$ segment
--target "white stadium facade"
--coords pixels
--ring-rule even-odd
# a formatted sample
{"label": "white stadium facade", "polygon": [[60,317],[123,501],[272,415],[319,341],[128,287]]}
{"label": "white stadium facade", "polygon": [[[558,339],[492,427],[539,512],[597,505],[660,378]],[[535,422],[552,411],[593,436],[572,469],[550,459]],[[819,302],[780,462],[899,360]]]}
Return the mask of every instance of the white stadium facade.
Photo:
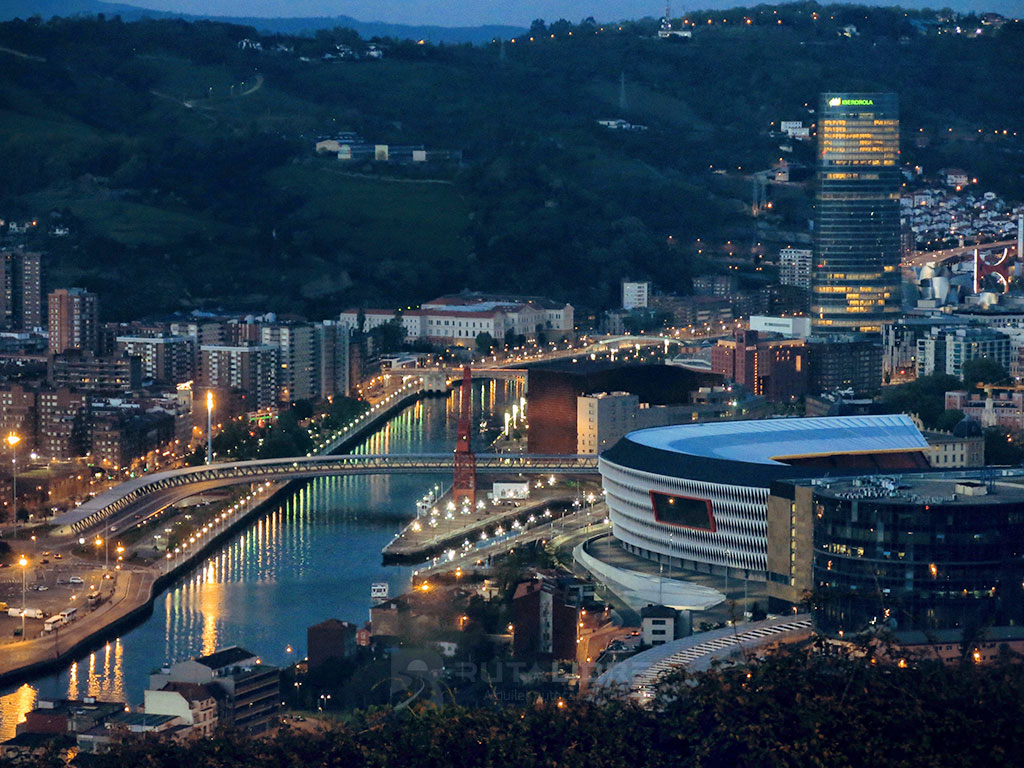
{"label": "white stadium facade", "polygon": [[927,468],[927,443],[912,421],[901,414],[718,422],[653,428],[630,433],[600,456],[599,465],[614,536],[626,550],[645,558],[694,571],[729,575],[761,582],[767,580],[767,501],[773,480]]}

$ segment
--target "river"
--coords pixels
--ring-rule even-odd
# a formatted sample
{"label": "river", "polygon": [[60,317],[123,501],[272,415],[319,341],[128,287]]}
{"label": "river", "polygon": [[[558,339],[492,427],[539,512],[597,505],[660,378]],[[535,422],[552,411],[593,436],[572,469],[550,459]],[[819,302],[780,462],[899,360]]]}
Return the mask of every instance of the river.
{"label": "river", "polygon": [[[381,565],[381,550],[415,513],[415,502],[434,485],[450,486],[451,476],[381,475],[314,478],[279,503],[270,506],[247,527],[157,598],[151,618],[61,672],[0,693],[0,741],[14,736],[15,726],[40,698],[76,698],[87,696],[140,704],[151,672],[166,663],[212,652],[219,647],[238,644],[256,653],[266,663],[285,666],[306,656],[306,627],[332,617],[361,624],[368,620],[371,583],[388,581],[393,595],[407,587],[411,569]],[[440,453],[454,449],[459,399],[457,390],[445,398],[428,398],[403,409],[357,447],[352,453]],[[481,418],[500,425],[504,410],[521,395],[521,383],[492,381],[474,383],[474,428],[482,447],[487,437],[475,429]]]}

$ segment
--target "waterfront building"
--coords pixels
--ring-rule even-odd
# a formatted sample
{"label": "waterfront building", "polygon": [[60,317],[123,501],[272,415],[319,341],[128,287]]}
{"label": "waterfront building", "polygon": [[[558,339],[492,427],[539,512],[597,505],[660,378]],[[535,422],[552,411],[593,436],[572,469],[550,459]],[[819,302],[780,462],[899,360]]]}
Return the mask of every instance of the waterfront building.
{"label": "waterfront building", "polygon": [[98,347],[98,313],[98,296],[81,288],[57,289],[48,295],[49,350],[51,354],[59,354],[68,350],[96,351]]}
{"label": "waterfront building", "polygon": [[184,726],[182,736],[197,737],[207,737],[212,735],[218,723],[218,691],[213,685],[170,681],[159,690],[147,689],[144,693],[144,711],[146,715],[164,715],[178,718]]}
{"label": "waterfront building", "polygon": [[711,373],[700,373],[679,366],[659,365],[623,365],[608,361],[573,361],[565,360],[534,365],[529,368],[528,385],[530,395],[529,410],[528,451],[535,454],[574,454],[578,449],[578,397],[601,392],[624,392],[636,395],[641,402],[654,406],[688,404],[699,387],[721,383],[721,377]]}
{"label": "waterfront building", "polygon": [[215,686],[218,692],[218,719],[220,723],[259,733],[268,729],[278,710],[280,695],[280,669],[262,664],[256,655],[238,646],[231,646],[211,654],[171,665],[150,676],[150,690],[164,690],[168,683],[189,683]]}
{"label": "waterfront building", "polygon": [[811,280],[811,315],[815,328],[823,332],[852,331],[878,333],[886,322],[891,322],[901,313],[900,228],[899,120],[897,95],[889,93],[824,93],[818,111],[818,154],[814,256]]}

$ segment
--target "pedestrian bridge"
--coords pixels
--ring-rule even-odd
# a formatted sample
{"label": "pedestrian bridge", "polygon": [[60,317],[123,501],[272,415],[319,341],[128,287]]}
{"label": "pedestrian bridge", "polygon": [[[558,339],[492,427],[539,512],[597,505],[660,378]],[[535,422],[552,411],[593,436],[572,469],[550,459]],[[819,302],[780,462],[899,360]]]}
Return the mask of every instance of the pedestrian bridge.
{"label": "pedestrian bridge", "polygon": [[[302,457],[219,463],[165,471],[132,479],[101,494],[53,520],[56,535],[78,534],[138,505],[147,503],[151,514],[154,501],[160,509],[202,491],[238,484],[291,480],[334,475],[415,474],[439,474],[453,472],[455,453],[412,455],[347,455]],[[598,474],[597,456],[587,455],[523,455],[484,454],[475,456],[477,475],[530,474]]]}

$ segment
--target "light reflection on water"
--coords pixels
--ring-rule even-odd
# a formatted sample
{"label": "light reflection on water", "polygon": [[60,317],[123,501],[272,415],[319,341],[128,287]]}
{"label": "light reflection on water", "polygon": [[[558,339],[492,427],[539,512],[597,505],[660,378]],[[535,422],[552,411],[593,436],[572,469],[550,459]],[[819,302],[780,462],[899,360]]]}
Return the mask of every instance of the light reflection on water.
{"label": "light reflection on water", "polygon": [[[37,698],[78,698],[84,696],[140,703],[150,674],[165,663],[205,654],[230,644],[244,645],[268,663],[286,665],[305,656],[305,627],[331,617],[362,623],[368,618],[370,583],[388,580],[393,593],[406,585],[411,570],[380,565],[380,551],[415,511],[415,503],[429,486],[451,484],[449,475],[382,475],[315,478],[211,555],[201,567],[188,574],[155,601],[153,615],[146,622],[57,674],[0,694],[0,741],[14,735],[15,727],[34,706]],[[459,411],[459,391],[446,398],[420,401],[402,411],[352,452],[364,454],[393,453],[440,453],[452,450]],[[474,426],[482,417],[500,425],[502,409],[522,394],[520,383],[491,381],[474,385]]]}

